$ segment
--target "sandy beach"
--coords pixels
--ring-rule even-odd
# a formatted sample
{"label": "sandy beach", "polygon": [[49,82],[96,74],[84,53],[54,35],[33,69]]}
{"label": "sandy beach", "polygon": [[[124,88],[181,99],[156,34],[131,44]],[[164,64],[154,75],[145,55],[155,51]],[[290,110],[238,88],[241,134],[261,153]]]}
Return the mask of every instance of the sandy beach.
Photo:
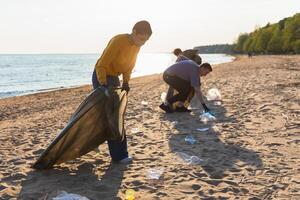
{"label": "sandy beach", "polygon": [[[212,101],[207,104],[216,114],[216,121],[205,124],[199,120],[199,115],[202,110],[195,110],[190,114],[185,113],[165,114],[157,107],[161,102],[161,93],[167,91],[167,86],[162,80],[161,74],[132,79],[126,116],[126,126],[129,153],[134,157],[134,162],[127,166],[111,163],[106,143],[100,146],[100,152],[92,152],[74,161],[60,165],[53,169],[37,171],[29,167],[66,124],[77,107],[91,91],[91,86],[60,90],[4,99],[0,100],[0,199],[46,200],[55,197],[62,191],[81,195],[93,200],[114,199],[124,199],[126,189],[135,190],[135,199],[261,199],[300,199],[300,56],[256,56],[251,59],[241,56],[233,62],[213,66],[213,72],[201,80],[204,93],[212,88],[217,88],[222,93],[222,105],[214,105]],[[178,159],[178,151],[199,157],[202,161],[196,165],[191,165]],[[164,169],[159,180],[148,179],[147,175],[149,169]],[[196,144],[189,144],[183,139],[190,134],[197,140]],[[196,130],[200,128],[210,128],[203,132]],[[174,121],[178,121],[174,127]]]}

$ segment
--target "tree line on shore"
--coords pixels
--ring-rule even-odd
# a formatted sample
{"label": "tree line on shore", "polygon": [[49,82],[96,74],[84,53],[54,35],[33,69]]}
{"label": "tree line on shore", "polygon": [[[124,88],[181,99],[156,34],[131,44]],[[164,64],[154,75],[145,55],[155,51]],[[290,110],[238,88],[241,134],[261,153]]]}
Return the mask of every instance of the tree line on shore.
{"label": "tree line on shore", "polygon": [[234,44],[230,45],[229,44],[223,45],[217,45],[203,46],[195,47],[195,49],[198,49],[199,53],[226,53],[230,54],[235,53],[241,53],[264,54],[300,54],[300,12],[291,17],[285,18],[281,20],[277,23],[271,24],[269,23],[265,26],[257,29],[250,33],[246,33],[240,34],[237,40]]}
{"label": "tree line on shore", "polygon": [[233,45],[229,44],[214,44],[216,45],[212,45],[202,46],[194,47],[194,49],[197,49],[199,53],[205,54],[208,53],[225,53],[230,54],[234,53],[233,50]]}

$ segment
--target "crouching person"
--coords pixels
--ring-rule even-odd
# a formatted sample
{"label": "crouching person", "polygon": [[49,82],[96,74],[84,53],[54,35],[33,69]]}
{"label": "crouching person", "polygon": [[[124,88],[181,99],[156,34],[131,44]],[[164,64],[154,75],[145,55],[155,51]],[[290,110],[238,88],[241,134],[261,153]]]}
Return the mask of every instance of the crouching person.
{"label": "crouching person", "polygon": [[[205,76],[212,71],[212,66],[208,63],[204,63],[199,66],[199,65],[194,62],[190,60],[186,60],[174,64],[169,67],[163,74],[163,80],[171,87],[175,89],[178,93],[175,95],[166,99],[166,101],[159,106],[163,110],[167,113],[178,112],[191,112],[184,105],[184,101],[186,101],[190,93],[194,90],[195,94],[202,105],[205,112],[209,112],[209,109],[204,102],[203,96],[200,88],[201,86],[201,76]],[[177,103],[174,110],[172,104]]]}

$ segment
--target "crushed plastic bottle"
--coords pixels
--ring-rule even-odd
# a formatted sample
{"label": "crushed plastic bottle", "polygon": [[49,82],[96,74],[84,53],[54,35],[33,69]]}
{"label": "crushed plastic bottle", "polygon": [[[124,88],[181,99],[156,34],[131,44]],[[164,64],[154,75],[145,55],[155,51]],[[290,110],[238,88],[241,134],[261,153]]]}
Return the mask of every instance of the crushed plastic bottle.
{"label": "crushed plastic bottle", "polygon": [[164,171],[164,168],[150,168],[152,169],[148,169],[147,174],[147,178],[150,179],[154,179],[158,180],[160,178]]}
{"label": "crushed plastic bottle", "polygon": [[189,135],[185,137],[185,141],[190,144],[195,144],[197,142],[192,135]]}
{"label": "crushed plastic bottle", "polygon": [[200,115],[200,119],[203,123],[207,123],[207,122],[216,120],[216,119],[211,113],[207,112],[205,113],[204,113]]}
{"label": "crushed plastic bottle", "polygon": [[135,191],[131,189],[127,189],[125,193],[125,200],[134,200],[135,198]]}
{"label": "crushed plastic bottle", "polygon": [[149,104],[148,103],[147,101],[142,101],[141,104],[145,106]]}
{"label": "crushed plastic bottle", "polygon": [[185,153],[181,152],[177,152],[175,153],[177,162],[190,165],[198,165],[202,163],[203,161],[203,159],[201,159],[198,157],[193,155],[191,156]]}
{"label": "crushed plastic bottle", "polygon": [[58,196],[53,198],[52,200],[89,200],[89,199],[83,196],[77,195],[79,194],[68,193],[64,191],[61,191],[59,195]]}
{"label": "crushed plastic bottle", "polygon": [[206,95],[208,101],[220,101],[221,99],[221,95],[218,89],[214,88],[210,89],[207,93],[207,97]]}

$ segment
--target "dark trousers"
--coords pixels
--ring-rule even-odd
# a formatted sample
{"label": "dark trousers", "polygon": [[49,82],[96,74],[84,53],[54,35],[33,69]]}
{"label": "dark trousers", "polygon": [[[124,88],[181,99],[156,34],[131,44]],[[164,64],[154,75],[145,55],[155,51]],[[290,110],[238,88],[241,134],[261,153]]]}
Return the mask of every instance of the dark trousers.
{"label": "dark trousers", "polygon": [[[122,141],[114,140],[109,140],[107,141],[110,154],[111,157],[113,161],[119,161],[127,157],[128,157],[127,144],[126,134],[124,134],[124,138]],[[117,87],[120,86],[120,82],[118,76],[107,76],[107,86]],[[96,89],[100,84],[98,81],[95,69],[92,76],[92,78],[93,88]]]}
{"label": "dark trousers", "polygon": [[166,97],[166,99],[168,99],[172,97],[173,97],[174,93],[174,89],[170,86],[169,85],[168,91]]}
{"label": "dark trousers", "polygon": [[177,90],[178,93],[175,95],[171,97],[167,97],[167,99],[168,103],[172,104],[178,101],[183,102],[188,98],[188,96],[192,90],[193,89],[190,84],[190,82],[180,78],[177,76],[168,74],[166,71],[163,75],[163,79],[168,85],[176,90]]}

